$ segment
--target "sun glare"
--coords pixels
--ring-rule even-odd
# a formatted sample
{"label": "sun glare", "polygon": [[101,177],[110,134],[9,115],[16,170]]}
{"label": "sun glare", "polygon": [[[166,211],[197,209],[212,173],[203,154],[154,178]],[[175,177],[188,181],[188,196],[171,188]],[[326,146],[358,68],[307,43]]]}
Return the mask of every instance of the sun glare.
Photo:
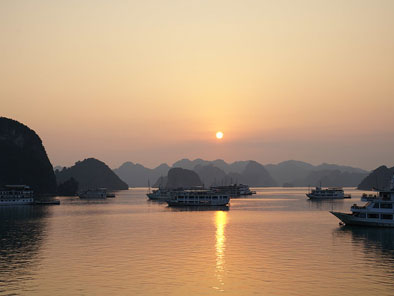
{"label": "sun glare", "polygon": [[223,132],[219,131],[216,133],[216,138],[218,139],[222,139],[223,137]]}

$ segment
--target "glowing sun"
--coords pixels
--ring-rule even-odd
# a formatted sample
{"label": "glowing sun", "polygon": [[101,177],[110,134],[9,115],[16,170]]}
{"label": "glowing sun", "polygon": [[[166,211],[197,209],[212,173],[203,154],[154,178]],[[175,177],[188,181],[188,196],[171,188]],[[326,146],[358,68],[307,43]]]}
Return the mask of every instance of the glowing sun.
{"label": "glowing sun", "polygon": [[222,133],[224,132],[218,131],[216,134],[216,138],[218,139],[222,139],[224,134]]}

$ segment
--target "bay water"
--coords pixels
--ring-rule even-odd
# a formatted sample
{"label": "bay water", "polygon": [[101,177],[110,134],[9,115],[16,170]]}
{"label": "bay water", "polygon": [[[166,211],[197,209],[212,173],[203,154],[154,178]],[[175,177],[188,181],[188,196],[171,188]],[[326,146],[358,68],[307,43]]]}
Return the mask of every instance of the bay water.
{"label": "bay water", "polygon": [[77,197],[57,197],[62,201],[60,206],[0,206],[0,295],[354,295],[394,295],[394,229],[354,227],[340,227],[339,220],[330,214],[330,210],[349,212],[350,206],[354,203],[362,204],[360,197],[362,192],[347,188],[344,193],[352,193],[353,199],[315,202],[307,200],[305,194],[308,188],[254,188],[258,194],[249,197],[232,199],[229,207],[212,209],[170,208],[165,203],[151,202],[146,199],[147,188],[134,188],[116,192],[116,198],[103,200],[81,200]]}

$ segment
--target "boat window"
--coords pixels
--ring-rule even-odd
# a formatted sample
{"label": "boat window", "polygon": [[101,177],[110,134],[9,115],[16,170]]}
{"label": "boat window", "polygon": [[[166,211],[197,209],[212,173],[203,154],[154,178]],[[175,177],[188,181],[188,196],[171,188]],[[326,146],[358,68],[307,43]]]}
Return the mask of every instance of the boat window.
{"label": "boat window", "polygon": [[364,213],[360,213],[359,216],[361,218],[366,218],[366,214]]}
{"label": "boat window", "polygon": [[392,220],[393,219],[393,215],[389,214],[382,214],[381,216],[381,220],[382,219]]}
{"label": "boat window", "polygon": [[373,207],[374,208],[379,208],[379,203],[375,203]]}
{"label": "boat window", "polygon": [[380,205],[381,208],[388,209],[392,209],[392,204],[382,203]]}
{"label": "boat window", "polygon": [[379,218],[379,214],[368,214],[368,218],[378,219]]}

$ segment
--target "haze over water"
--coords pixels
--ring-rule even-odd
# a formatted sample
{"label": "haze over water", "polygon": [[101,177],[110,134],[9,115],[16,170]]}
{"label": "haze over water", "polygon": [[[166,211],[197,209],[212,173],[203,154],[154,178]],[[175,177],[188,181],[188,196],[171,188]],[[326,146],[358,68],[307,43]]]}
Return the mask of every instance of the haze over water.
{"label": "haze over water", "polygon": [[306,188],[257,188],[257,195],[248,198],[232,199],[229,209],[213,210],[170,209],[164,204],[148,202],[145,195],[147,188],[119,192],[116,198],[103,201],[83,201],[76,198],[59,197],[63,203],[59,206],[44,207],[24,206],[0,207],[0,295],[7,295],[246,295],[392,295],[394,288],[394,229],[388,229],[339,227],[337,219],[328,212],[333,209],[347,211],[352,203],[359,203],[360,191],[346,190],[354,196],[351,200],[316,202],[308,201],[305,196]]}
{"label": "haze over water", "polygon": [[[208,0],[184,1],[174,0],[118,1],[88,0],[83,1],[49,0],[22,1],[4,0],[0,2],[0,105],[1,115],[17,120],[27,125],[40,135],[53,165],[69,166],[87,157],[98,158],[114,168],[126,161],[138,162],[150,167],[184,158],[224,159],[229,162],[252,159],[265,164],[294,159],[317,164],[324,162],[355,166],[370,170],[388,162],[394,147],[394,37],[394,2],[390,0],[361,1],[257,0]],[[217,131],[225,132],[220,142],[214,138]]]}

